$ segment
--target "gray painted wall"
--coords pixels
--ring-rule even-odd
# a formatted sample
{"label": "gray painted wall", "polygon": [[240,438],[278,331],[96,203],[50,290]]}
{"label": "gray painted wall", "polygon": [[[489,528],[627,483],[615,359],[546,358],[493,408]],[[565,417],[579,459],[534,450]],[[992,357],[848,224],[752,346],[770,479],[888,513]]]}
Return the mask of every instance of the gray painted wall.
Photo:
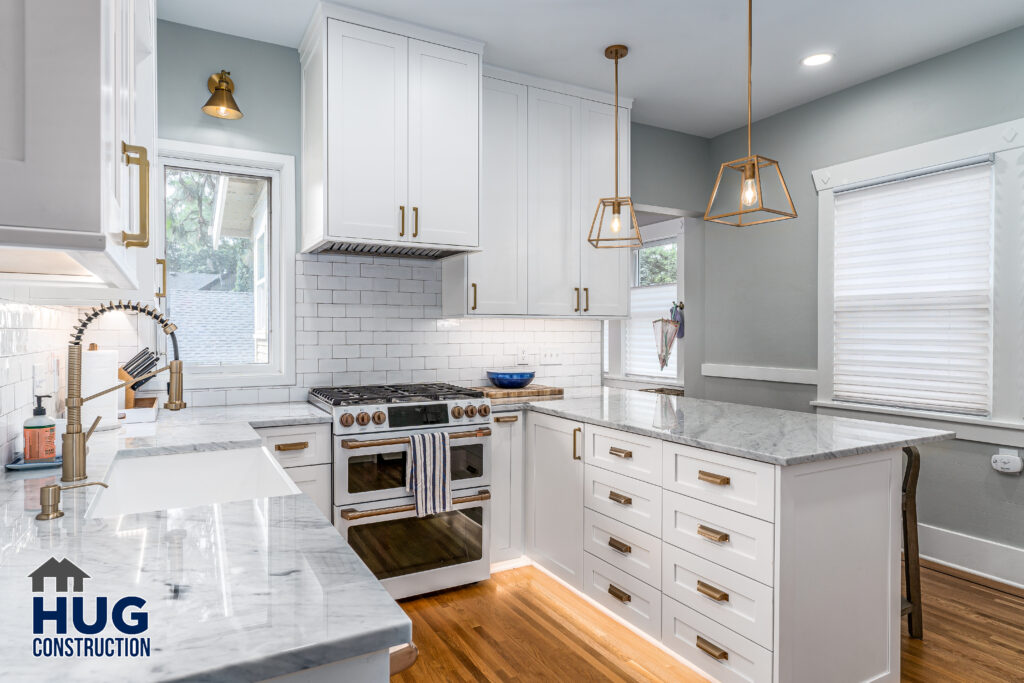
{"label": "gray painted wall", "polygon": [[[165,21],[158,21],[158,134],[163,138],[295,156],[296,188],[296,215],[298,219],[298,177],[301,167],[300,64],[297,50]],[[229,71],[236,85],[235,98],[244,116],[238,120],[222,120],[204,114],[200,109],[210,95],[205,85],[209,76],[222,69]]]}
{"label": "gray painted wall", "polygon": [[634,123],[631,127],[631,195],[634,202],[679,209],[702,214],[710,192],[713,178],[707,175],[710,143],[708,139],[646,125]]}

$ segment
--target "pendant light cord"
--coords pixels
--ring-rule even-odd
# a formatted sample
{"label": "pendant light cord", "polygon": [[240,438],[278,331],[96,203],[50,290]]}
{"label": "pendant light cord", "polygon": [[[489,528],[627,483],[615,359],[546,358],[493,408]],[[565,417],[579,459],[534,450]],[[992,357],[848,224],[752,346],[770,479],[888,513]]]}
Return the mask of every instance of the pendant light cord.
{"label": "pendant light cord", "polygon": [[751,139],[752,111],[752,81],[751,77],[752,61],[752,0],[748,0],[748,53],[747,68],[748,66],[747,93],[748,104],[747,111],[747,126],[748,158],[752,152]]}
{"label": "pendant light cord", "polygon": [[619,60],[617,56],[614,61],[615,87],[613,107],[614,109],[614,123],[615,131],[614,140],[615,144],[614,155],[615,172],[614,195],[617,199],[619,195],[619,162],[618,131],[619,113],[618,100],[619,78],[618,74]]}

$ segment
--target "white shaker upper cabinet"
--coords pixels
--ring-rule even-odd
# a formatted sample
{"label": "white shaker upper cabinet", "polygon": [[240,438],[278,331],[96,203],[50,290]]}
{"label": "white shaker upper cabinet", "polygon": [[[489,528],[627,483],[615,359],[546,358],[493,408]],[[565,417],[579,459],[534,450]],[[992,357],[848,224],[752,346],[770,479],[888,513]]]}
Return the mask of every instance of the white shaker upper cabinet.
{"label": "white shaker upper cabinet", "polygon": [[[407,239],[411,233],[411,208],[407,207],[408,159],[408,39],[403,36],[335,20],[328,20],[327,81],[328,234],[336,238],[394,240]],[[407,214],[405,227],[401,222],[403,205]]]}
{"label": "white shaker upper cabinet", "polygon": [[[583,291],[582,315],[603,318],[628,315],[631,248],[595,248],[586,239],[593,221],[598,200],[615,196],[614,108],[610,105],[590,100],[581,100],[582,138],[581,152],[583,237],[580,241],[581,258],[580,285]],[[630,115],[629,109],[619,107],[619,196],[628,196],[630,177],[629,167]],[[628,213],[625,209],[622,214],[622,233],[627,234]],[[605,224],[610,223],[610,215],[605,214]]]}
{"label": "white shaker upper cabinet", "polygon": [[417,40],[409,40],[409,203],[412,207],[411,237],[414,242],[471,246],[478,245],[480,62],[478,54]]}
{"label": "white shaker upper cabinet", "polygon": [[575,316],[582,310],[582,295],[579,287],[580,263],[580,138],[581,100],[575,97],[537,88],[529,88],[529,205],[528,234],[529,314],[534,315]]}
{"label": "white shaker upper cabinet", "polygon": [[527,314],[527,262],[527,86],[485,77],[483,83],[483,119],[481,168],[480,243],[481,251],[468,255],[468,311],[477,314]]}

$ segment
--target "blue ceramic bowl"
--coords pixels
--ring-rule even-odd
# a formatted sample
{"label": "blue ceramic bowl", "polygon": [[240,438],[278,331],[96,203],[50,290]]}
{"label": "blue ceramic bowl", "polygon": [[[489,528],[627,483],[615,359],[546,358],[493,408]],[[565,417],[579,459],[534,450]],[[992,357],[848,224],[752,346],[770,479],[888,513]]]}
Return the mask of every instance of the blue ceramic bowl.
{"label": "blue ceramic bowl", "polygon": [[535,376],[535,372],[531,371],[527,372],[516,372],[488,371],[487,375],[492,384],[500,388],[508,389],[521,388],[530,384],[533,380]]}

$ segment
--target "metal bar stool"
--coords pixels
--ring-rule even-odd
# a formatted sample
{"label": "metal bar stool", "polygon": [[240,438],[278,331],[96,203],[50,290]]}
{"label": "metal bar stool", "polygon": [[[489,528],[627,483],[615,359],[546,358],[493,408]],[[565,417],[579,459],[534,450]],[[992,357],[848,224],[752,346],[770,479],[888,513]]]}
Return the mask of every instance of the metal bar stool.
{"label": "metal bar stool", "polygon": [[903,452],[908,456],[902,484],[902,527],[905,583],[906,595],[902,600],[901,615],[906,615],[908,619],[908,630],[910,637],[918,639],[923,638],[920,572],[920,563],[916,501],[916,492],[920,469],[920,453],[917,447],[904,447]]}

